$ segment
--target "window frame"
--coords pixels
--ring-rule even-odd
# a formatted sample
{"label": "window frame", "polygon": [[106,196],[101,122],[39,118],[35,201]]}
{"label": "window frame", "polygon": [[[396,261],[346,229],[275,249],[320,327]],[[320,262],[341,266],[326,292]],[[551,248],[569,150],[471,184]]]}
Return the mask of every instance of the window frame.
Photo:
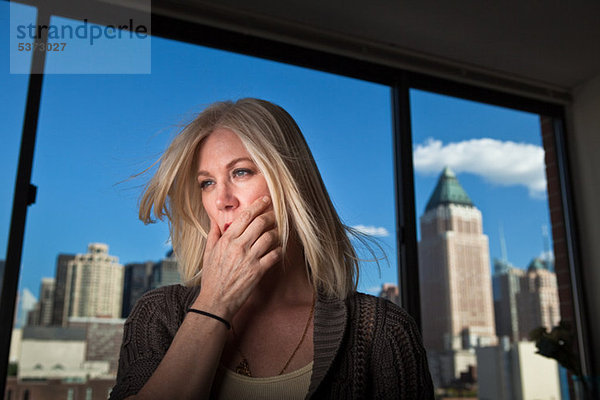
{"label": "window frame", "polygon": [[[545,151],[554,146],[556,161],[552,178],[558,179],[561,204],[561,219],[564,229],[570,281],[569,292],[578,338],[582,370],[589,376],[592,363],[587,322],[589,317],[584,303],[576,213],[574,206],[568,150],[568,133],[565,126],[565,99],[559,97],[556,102],[536,99],[532,96],[512,94],[502,90],[508,81],[499,80],[493,84],[499,89],[492,89],[483,84],[464,83],[452,78],[444,78],[308,48],[176,18],[152,13],[152,35],[174,40],[285,63],[386,85],[391,88],[394,147],[394,178],[395,184],[398,274],[402,305],[415,319],[420,327],[420,297],[419,293],[416,222],[410,112],[410,89],[417,89],[517,110],[535,113],[550,119],[553,133],[544,142]],[[10,230],[1,298],[0,323],[0,391],[4,393],[21,258],[27,207],[35,202],[36,187],[30,183],[42,90],[45,52],[34,52],[31,71],[38,72],[30,74]],[[61,3],[51,10],[37,7],[37,24],[49,24],[51,16],[75,18],[83,12],[90,12],[85,6]],[[96,4],[99,10],[89,22],[101,24],[121,9],[120,5]],[[39,5],[33,1],[23,0],[25,4]]]}

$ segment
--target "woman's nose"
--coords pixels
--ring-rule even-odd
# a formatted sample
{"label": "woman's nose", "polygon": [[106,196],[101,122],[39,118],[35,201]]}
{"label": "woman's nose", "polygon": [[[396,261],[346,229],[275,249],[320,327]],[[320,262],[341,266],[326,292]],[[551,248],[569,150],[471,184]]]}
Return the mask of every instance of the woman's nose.
{"label": "woman's nose", "polygon": [[230,184],[229,183],[225,183],[217,186],[219,186],[217,189],[217,194],[216,205],[218,210],[224,210],[235,209],[240,204]]}

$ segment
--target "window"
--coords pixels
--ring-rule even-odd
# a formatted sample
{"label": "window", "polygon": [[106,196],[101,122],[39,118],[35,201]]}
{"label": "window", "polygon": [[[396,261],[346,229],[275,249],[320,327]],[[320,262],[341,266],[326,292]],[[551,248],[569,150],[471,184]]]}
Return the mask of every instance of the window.
{"label": "window", "polygon": [[[396,240],[389,86],[410,73],[347,60],[315,52],[304,61],[288,47],[275,57],[356,76],[369,76],[377,84],[154,37],[152,76],[96,76],[54,75],[45,77],[32,182],[40,187],[37,204],[29,209],[23,259],[21,286],[21,315],[35,309],[34,299],[41,277],[55,276],[55,292],[63,295],[53,297],[51,325],[67,328],[82,321],[69,321],[69,316],[84,316],[92,277],[81,278],[78,253],[92,264],[104,262],[93,255],[99,253],[118,256],[117,264],[139,265],[144,270],[140,285],[147,289],[175,281],[165,225],[141,228],[135,219],[135,203],[138,193],[137,182],[126,179],[146,167],[164,147],[177,125],[214,99],[254,96],[267,98],[284,106],[297,119],[308,140],[336,206],[346,224],[380,236],[392,265],[380,272],[367,263],[358,289],[376,294],[381,288],[388,298],[400,299],[397,288],[382,283],[400,284],[395,266]],[[471,189],[485,170],[466,173],[449,160],[447,172],[440,164],[437,172],[425,171],[417,165],[414,186],[403,181],[406,168],[397,171],[402,188],[398,200],[413,214],[410,196],[415,188],[417,218],[426,217],[417,227],[419,239],[440,232],[456,232],[465,237],[479,236],[479,243],[460,242],[446,255],[456,264],[489,265],[500,249],[498,271],[514,271],[505,282],[493,279],[494,270],[487,272],[498,292],[503,286],[549,281],[549,276],[528,278],[510,265],[525,266],[526,262],[513,260],[514,240],[521,235],[506,221],[497,223],[503,213],[491,205],[497,195],[504,200],[502,206],[513,205],[522,224],[531,218],[536,228],[517,244],[527,244],[537,236],[541,259],[541,270],[550,270],[550,249],[554,250],[557,273],[561,257],[566,258],[565,235],[556,240],[562,210],[555,197],[561,190],[548,174],[549,199],[551,217],[537,218],[543,208],[531,208],[509,188]],[[411,91],[414,155],[448,151],[450,144],[505,144],[509,141],[548,150],[554,145],[542,116],[543,147],[538,133],[521,142],[511,136],[490,137],[488,131],[473,135],[446,136],[449,122],[435,130],[426,124],[450,116],[445,100],[426,98],[433,95],[415,90]],[[443,358],[432,368],[451,372],[452,378],[466,383],[474,377],[473,349],[493,348],[499,354],[481,352],[481,358],[506,356],[504,342],[491,333],[489,324],[469,323],[438,339],[441,348],[468,350],[456,356]],[[453,214],[425,216],[430,198],[442,199],[434,193],[439,177],[458,180],[454,187],[462,199]],[[474,292],[482,289],[481,275],[464,273],[454,277],[460,286]],[[561,297],[560,305],[546,307],[551,315],[571,313],[569,287],[561,286],[567,295]],[[465,316],[475,319],[490,301],[475,304],[462,300]],[[12,119],[20,113],[11,91],[2,108]],[[411,227],[404,226],[400,258],[410,250]],[[16,151],[11,164],[10,155],[1,157],[8,171],[16,165]],[[238,44],[217,42],[217,45],[248,52]],[[532,124],[540,116],[515,112]],[[532,190],[534,195],[540,195],[540,186],[515,185]],[[103,241],[111,246],[104,251],[91,245]],[[442,85],[439,80],[420,77],[434,87]],[[485,235],[490,256],[486,257],[477,252],[485,246]],[[102,300],[103,307],[111,308],[104,316],[120,312]],[[438,114],[429,121],[422,119],[424,111]],[[52,22],[66,24],[74,22],[54,16]],[[0,199],[6,203],[6,223],[12,198]],[[423,263],[432,254],[420,248]],[[411,286],[406,284],[404,298],[410,298]],[[181,54],[185,55],[177,65],[170,61]],[[258,45],[257,53],[274,56]],[[554,296],[544,292],[540,298],[546,301]],[[24,78],[15,93],[27,86]],[[163,27],[161,34],[177,36]],[[378,207],[359,207],[375,201]],[[518,315],[511,315],[511,322],[519,323]],[[216,46],[212,38],[201,38],[210,44]],[[569,273],[565,260],[562,273]],[[54,68],[61,58],[52,58]],[[406,112],[408,105],[396,105]],[[526,345],[516,351],[530,351]],[[470,115],[458,123],[471,121]],[[71,111],[68,119],[62,109]],[[13,119],[17,129],[21,120]],[[462,102],[455,99],[451,108]],[[421,295],[429,291],[423,285]],[[430,106],[439,100],[440,107]],[[239,40],[251,35],[238,35]]]}
{"label": "window", "polygon": [[[511,398],[523,397],[524,391],[537,390],[539,397],[560,398],[561,378],[557,362],[538,355],[528,335],[536,328],[543,327],[549,330],[560,323],[559,298],[552,240],[549,234],[550,218],[548,203],[545,155],[540,127],[540,116],[412,89],[411,96],[416,205],[419,222],[419,265],[423,334],[433,379],[439,394],[454,395],[458,390],[485,398],[496,395],[500,387]],[[513,376],[521,376],[520,381],[515,381]]]}
{"label": "window", "polygon": [[[111,337],[121,338],[124,319],[117,324],[98,327],[100,317],[122,318],[125,266],[153,261],[146,289],[179,282],[169,257],[168,229],[166,223],[145,226],[137,218],[137,200],[144,180],[128,178],[149,166],[178,130],[178,126],[213,101],[246,97],[264,98],[283,106],[297,121],[313,153],[331,197],[344,223],[377,237],[388,255],[389,264],[381,261],[381,272],[375,263],[365,261],[358,290],[378,294],[385,282],[397,283],[395,237],[392,125],[389,87],[279,63],[159,38],[153,38],[153,70],[151,75],[45,75],[32,178],[39,188],[38,202],[29,208],[22,260],[21,291],[28,290],[37,300],[42,278],[54,285],[53,303],[38,307],[51,315],[37,319],[50,322],[37,328],[50,331],[59,327],[68,332],[84,329],[83,338],[61,341],[61,346],[71,346],[70,354],[76,355],[76,341],[92,337],[94,330],[103,330]],[[116,376],[119,340],[109,349],[99,349],[95,356],[89,343],[83,361],[108,361],[109,375]],[[172,54],[185,54],[184,63],[172,64]],[[64,18],[51,17],[54,25],[72,23]],[[54,68],[60,68],[60,57],[54,56]],[[46,377],[59,375],[55,367]],[[369,252],[362,252],[361,258],[370,258]]]}

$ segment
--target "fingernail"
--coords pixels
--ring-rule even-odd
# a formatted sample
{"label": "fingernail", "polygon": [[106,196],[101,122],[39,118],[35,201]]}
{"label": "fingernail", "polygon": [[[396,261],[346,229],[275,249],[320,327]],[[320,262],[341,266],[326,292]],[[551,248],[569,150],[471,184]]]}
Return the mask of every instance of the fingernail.
{"label": "fingernail", "polygon": [[270,201],[270,197],[268,196],[264,196],[262,200],[263,200],[264,203],[268,204]]}

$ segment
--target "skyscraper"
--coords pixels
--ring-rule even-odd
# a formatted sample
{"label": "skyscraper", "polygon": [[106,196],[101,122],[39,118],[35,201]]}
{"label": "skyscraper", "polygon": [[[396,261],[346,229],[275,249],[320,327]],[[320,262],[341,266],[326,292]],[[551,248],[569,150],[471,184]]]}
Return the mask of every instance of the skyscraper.
{"label": "skyscraper", "polygon": [[527,340],[530,331],[538,327],[543,326],[550,330],[554,326],[558,325],[560,321],[560,313],[558,291],[556,276],[554,272],[550,271],[548,263],[536,257],[529,265],[526,273],[521,279],[521,286],[519,294],[517,296],[517,304],[519,311],[519,333],[520,339]]}
{"label": "skyscraper", "polygon": [[55,278],[43,278],[40,287],[40,292],[39,299],[40,309],[39,324],[43,326],[47,326],[51,324],[52,318],[53,299],[54,295],[55,285]]}
{"label": "skyscraper", "polygon": [[496,329],[496,333],[498,337],[508,337],[511,341],[515,342],[520,339],[519,330],[519,311],[517,301],[517,296],[520,292],[521,284],[521,280],[525,274],[523,270],[515,267],[506,261],[500,260],[495,260],[494,265],[493,288]]}
{"label": "skyscraper", "polygon": [[181,283],[181,278],[179,273],[177,261],[172,250],[167,253],[166,257],[155,264],[153,268],[152,275],[151,290],[163,286]]}
{"label": "skyscraper", "polygon": [[151,288],[152,274],[153,268],[155,263],[152,261],[148,261],[144,263],[130,263],[125,265],[124,270],[124,275],[122,317],[127,319],[135,304],[140,297]]}
{"label": "skyscraper", "polygon": [[55,297],[61,298],[62,303],[55,304],[55,310],[54,315],[62,315],[59,324],[66,326],[69,317],[100,317],[117,318],[121,316],[123,285],[123,266],[118,263],[118,258],[108,254],[108,245],[100,243],[90,243],[88,247],[88,252],[84,254],[79,254],[66,262],[66,266],[60,270],[57,267],[57,293],[59,288],[64,292]]}
{"label": "skyscraper", "polygon": [[28,325],[39,326],[48,326],[52,324],[53,306],[55,286],[55,278],[42,278],[40,286],[39,299],[34,310],[29,313],[28,321]]}
{"label": "skyscraper", "polygon": [[446,375],[441,377],[432,371],[437,384],[444,384],[460,376],[460,372],[475,364],[474,346],[492,345],[497,342],[493,307],[488,238],[483,232],[482,216],[449,168],[445,168],[441,174],[420,221],[421,237],[419,244],[419,268],[424,344],[433,358],[431,362],[433,367],[439,366],[440,373]]}
{"label": "skyscraper", "polygon": [[144,263],[130,263],[125,266],[124,285],[122,315],[123,319],[128,317],[138,299],[146,292],[162,286],[181,283],[181,279],[179,274],[177,261],[172,250],[167,253],[165,258],[157,262],[148,261]]}
{"label": "skyscraper", "polygon": [[69,262],[75,259],[75,255],[71,254],[59,254],[56,261],[55,284],[52,317],[52,325],[59,325],[66,326],[68,318],[68,304],[65,304],[65,300],[67,289],[67,275]]}

